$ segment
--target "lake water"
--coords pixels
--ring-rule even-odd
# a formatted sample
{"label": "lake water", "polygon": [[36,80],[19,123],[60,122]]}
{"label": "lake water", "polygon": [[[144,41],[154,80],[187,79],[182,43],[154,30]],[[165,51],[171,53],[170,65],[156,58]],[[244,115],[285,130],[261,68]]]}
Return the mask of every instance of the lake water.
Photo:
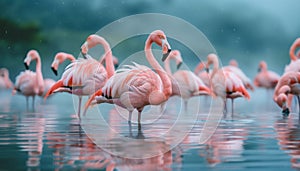
{"label": "lake water", "polygon": [[[113,129],[107,130],[93,123],[102,123],[96,119],[82,119],[81,123],[77,118],[73,105],[73,99],[71,95],[65,93],[53,95],[45,104],[41,98],[36,98],[35,110],[32,110],[31,105],[26,109],[25,97],[19,95],[11,96],[10,91],[0,91],[0,98],[0,170],[133,170],[268,170],[291,170],[300,168],[300,129],[297,113],[292,113],[287,119],[282,116],[280,110],[271,99],[273,93],[258,89],[251,93],[251,100],[236,99],[234,117],[230,115],[223,117],[212,137],[203,144],[199,144],[199,137],[204,121],[203,117],[207,114],[210,99],[204,97],[195,99],[200,101],[200,112],[191,114],[197,118],[193,124],[186,122],[180,123],[177,129],[180,136],[180,130],[187,128],[192,128],[181,140],[179,144],[171,147],[167,140],[175,134],[165,137],[166,141],[162,141],[155,137],[166,131],[177,115],[173,114],[178,110],[178,100],[170,100],[165,111],[166,115],[160,116],[157,122],[147,123],[152,120],[145,115],[141,115],[146,120],[139,130],[136,123],[129,124],[125,119],[127,115],[126,111],[121,111],[122,115],[118,114],[118,109],[111,105],[105,104],[92,108],[100,110],[102,118]],[[158,151],[162,152],[152,157],[136,158],[128,158],[124,157],[152,153]],[[124,137],[135,140],[141,140],[136,144],[124,140]],[[86,118],[93,117],[88,111]],[[146,109],[145,113],[150,113],[151,109]],[[188,107],[193,108],[193,101]],[[135,115],[133,121],[137,120]]]}

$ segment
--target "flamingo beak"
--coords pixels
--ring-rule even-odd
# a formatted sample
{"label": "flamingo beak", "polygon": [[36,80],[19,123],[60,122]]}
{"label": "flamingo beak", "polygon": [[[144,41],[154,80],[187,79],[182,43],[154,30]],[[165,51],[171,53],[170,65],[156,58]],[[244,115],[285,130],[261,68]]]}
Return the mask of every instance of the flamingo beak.
{"label": "flamingo beak", "polygon": [[169,55],[171,51],[171,49],[168,49],[167,53],[164,53],[162,59],[163,62],[166,60]]}
{"label": "flamingo beak", "polygon": [[258,68],[258,72],[261,72],[261,68]]}
{"label": "flamingo beak", "polygon": [[57,70],[53,67],[51,67],[52,70],[55,75],[57,76],[58,74]]}
{"label": "flamingo beak", "polygon": [[81,50],[81,53],[84,59],[87,59],[86,53],[83,53]]}
{"label": "flamingo beak", "polygon": [[160,40],[162,41],[163,56],[162,59],[163,62],[166,60],[170,53],[171,52],[171,48],[167,40],[165,39]]}
{"label": "flamingo beak", "polygon": [[29,71],[29,67],[27,63],[25,62],[24,61],[24,65],[27,71],[28,69]]}
{"label": "flamingo beak", "polygon": [[208,74],[209,72],[209,68],[205,68],[205,70]]}
{"label": "flamingo beak", "polygon": [[182,63],[183,62],[181,62],[177,64],[177,70],[181,67]]}
{"label": "flamingo beak", "polygon": [[288,116],[290,112],[288,108],[286,108],[282,110],[282,115],[284,116]]}
{"label": "flamingo beak", "polygon": [[115,68],[119,68],[117,67],[120,65],[116,64],[114,66]]}

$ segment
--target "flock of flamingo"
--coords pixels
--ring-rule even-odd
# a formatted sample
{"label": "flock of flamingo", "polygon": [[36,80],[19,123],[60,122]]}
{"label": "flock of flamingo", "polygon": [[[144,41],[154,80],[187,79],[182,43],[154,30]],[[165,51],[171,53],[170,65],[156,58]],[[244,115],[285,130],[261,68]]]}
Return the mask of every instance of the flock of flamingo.
{"label": "flock of flamingo", "polygon": [[[32,97],[34,107],[34,98],[37,94],[45,99],[51,95],[58,92],[67,92],[78,96],[79,102],[77,114],[79,119],[81,116],[81,102],[82,96],[90,96],[84,107],[84,115],[90,105],[104,103],[115,104],[128,110],[129,112],[128,122],[131,122],[132,113],[135,108],[138,112],[138,121],[139,125],[141,121],[141,116],[144,106],[149,105],[162,105],[172,96],[179,96],[185,101],[185,108],[187,108],[188,99],[194,96],[206,95],[214,97],[220,97],[224,102],[224,114],[227,110],[226,99],[232,99],[232,114],[233,112],[233,99],[240,97],[250,99],[250,95],[248,91],[254,89],[252,82],[238,66],[236,61],[232,60],[228,66],[219,67],[219,60],[217,54],[208,54],[207,61],[203,61],[199,63],[194,72],[187,70],[179,70],[180,65],[183,61],[181,54],[178,50],[171,50],[171,47],[164,32],[160,30],[154,30],[147,38],[144,49],[146,58],[152,68],[135,63],[130,65],[126,65],[116,70],[114,65],[118,64],[118,59],[113,56],[109,43],[101,36],[95,34],[89,35],[81,47],[82,58],[75,59],[73,55],[61,52],[57,53],[51,66],[53,71],[57,75],[58,66],[66,60],[72,61],[66,68],[60,79],[56,82],[51,79],[44,79],[41,70],[42,65],[39,53],[35,50],[30,50],[27,55],[24,61],[27,70],[21,72],[16,78],[15,85],[10,81],[8,70],[3,67],[0,71],[0,88],[13,88],[13,94],[20,93],[26,97],[26,103],[28,106],[28,98]],[[300,47],[300,37],[292,45],[289,52],[291,60],[290,64],[286,66],[284,74],[281,76],[274,72],[268,70],[266,62],[262,61],[259,64],[259,71],[254,79],[253,84],[257,87],[261,87],[274,90],[273,100],[281,107],[283,115],[289,115],[293,96],[294,94],[297,98],[300,107],[300,52],[296,53],[297,48]],[[88,50],[99,44],[102,45],[105,52],[98,61],[88,54]],[[154,43],[161,47],[162,51],[162,60],[164,63],[164,69],[159,63],[154,56],[151,48]],[[175,73],[172,73],[170,66],[170,60],[175,60],[178,69]],[[36,62],[36,72],[28,70],[29,65],[34,59]]]}

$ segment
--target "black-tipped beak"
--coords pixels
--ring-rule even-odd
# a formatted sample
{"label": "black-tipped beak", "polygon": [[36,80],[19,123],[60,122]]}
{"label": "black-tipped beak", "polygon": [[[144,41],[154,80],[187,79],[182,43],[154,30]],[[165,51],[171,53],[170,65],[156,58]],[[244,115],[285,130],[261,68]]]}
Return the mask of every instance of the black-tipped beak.
{"label": "black-tipped beak", "polygon": [[209,72],[209,68],[205,68],[205,70],[208,74]]}
{"label": "black-tipped beak", "polygon": [[282,115],[284,116],[288,116],[290,112],[288,108],[287,108],[283,110],[282,111]]}
{"label": "black-tipped beak", "polygon": [[120,65],[116,64],[114,66],[115,68],[119,68],[117,67]]}
{"label": "black-tipped beak", "polygon": [[24,63],[26,70],[29,70],[29,67],[25,61]]}
{"label": "black-tipped beak", "polygon": [[259,69],[256,71],[261,72],[261,68],[257,68]]}
{"label": "black-tipped beak", "polygon": [[87,58],[86,54],[81,51],[81,53],[84,59],[88,59]]}
{"label": "black-tipped beak", "polygon": [[181,67],[182,63],[183,62],[181,62],[177,64],[177,70]]}
{"label": "black-tipped beak", "polygon": [[52,70],[55,75],[57,76],[58,74],[57,70],[53,67],[51,67]]}
{"label": "black-tipped beak", "polygon": [[167,58],[169,55],[171,51],[171,48],[170,50],[169,48],[167,53],[163,54],[162,61],[164,62]]}

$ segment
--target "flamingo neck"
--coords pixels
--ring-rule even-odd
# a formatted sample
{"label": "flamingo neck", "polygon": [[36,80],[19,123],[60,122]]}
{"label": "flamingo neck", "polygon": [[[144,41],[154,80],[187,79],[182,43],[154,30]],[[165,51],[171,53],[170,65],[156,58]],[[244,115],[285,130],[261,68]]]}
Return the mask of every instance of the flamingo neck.
{"label": "flamingo neck", "polygon": [[219,69],[219,62],[217,58],[213,58],[212,61],[213,66],[212,77]]}
{"label": "flamingo neck", "polygon": [[38,93],[40,94],[43,93],[44,89],[44,84],[43,77],[41,69],[41,60],[39,56],[37,56],[36,59],[36,84],[38,85],[39,91]]}
{"label": "flamingo neck", "polygon": [[4,74],[4,78],[5,84],[7,88],[10,88],[12,84],[9,78],[9,76],[8,72],[5,72]]}
{"label": "flamingo neck", "polygon": [[295,54],[296,48],[300,46],[300,43],[298,42],[296,41],[298,40],[296,40],[291,47],[289,53],[290,57],[292,61],[296,61],[298,58]]}
{"label": "flamingo neck", "polygon": [[72,62],[74,62],[76,60],[74,56],[70,54],[69,54],[65,57]]}
{"label": "flamingo neck", "polygon": [[[104,56],[106,65],[106,69],[108,77],[109,78],[113,75],[115,71],[113,63],[112,54],[112,52],[110,46],[107,41],[106,41],[102,38],[101,40],[100,38],[98,43],[103,45],[103,46],[105,52]],[[99,62],[101,63],[101,58],[100,56]]]}
{"label": "flamingo neck", "polygon": [[169,59],[171,58],[167,58],[164,63],[164,68],[167,74],[172,75],[172,72],[170,66],[170,60]]}
{"label": "flamingo neck", "polygon": [[197,74],[203,69],[203,65],[201,61],[196,67],[194,71],[195,74]]}
{"label": "flamingo neck", "polygon": [[151,46],[153,42],[149,36],[148,38],[145,45],[145,49],[146,57],[151,66],[153,67],[161,79],[162,80],[163,88],[163,92],[166,98],[165,101],[171,95],[172,91],[172,87],[170,79],[167,74],[166,74],[164,70],[156,60],[153,55],[151,48]]}

